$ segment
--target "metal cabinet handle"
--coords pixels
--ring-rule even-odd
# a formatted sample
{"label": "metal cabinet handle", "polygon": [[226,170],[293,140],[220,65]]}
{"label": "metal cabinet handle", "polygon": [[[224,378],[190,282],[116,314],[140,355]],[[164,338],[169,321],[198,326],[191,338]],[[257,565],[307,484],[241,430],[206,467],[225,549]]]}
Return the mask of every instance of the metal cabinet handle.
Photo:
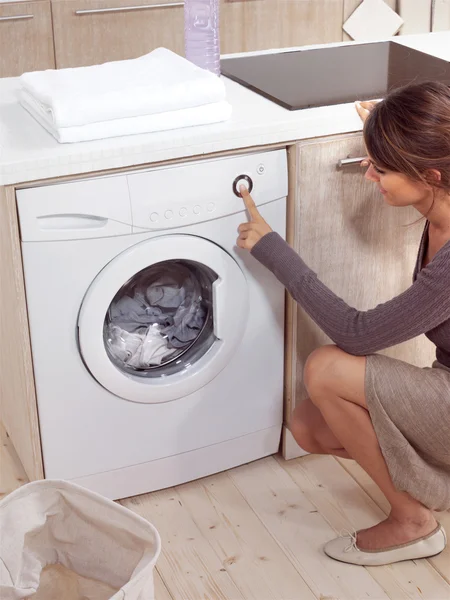
{"label": "metal cabinet handle", "polygon": [[362,161],[367,160],[367,157],[358,157],[356,158],[350,158],[340,159],[337,164],[338,169],[339,168],[344,168],[350,166],[359,165]]}
{"label": "metal cabinet handle", "polygon": [[81,16],[91,14],[112,13],[134,11],[145,10],[149,9],[168,8],[179,7],[184,6],[184,1],[179,1],[181,2],[165,3],[136,6],[113,7],[107,8],[91,9],[79,10],[75,11],[75,15]]}
{"label": "metal cabinet handle", "polygon": [[7,21],[24,20],[31,19],[35,16],[32,14],[27,14],[23,15],[18,15],[6,16],[0,17],[0,21]]}

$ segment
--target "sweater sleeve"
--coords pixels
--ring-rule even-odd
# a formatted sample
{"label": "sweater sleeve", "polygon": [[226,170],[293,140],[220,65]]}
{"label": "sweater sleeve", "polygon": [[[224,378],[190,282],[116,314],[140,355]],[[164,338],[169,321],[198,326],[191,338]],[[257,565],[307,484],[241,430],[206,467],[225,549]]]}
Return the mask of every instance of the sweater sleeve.
{"label": "sweater sleeve", "polygon": [[374,353],[428,332],[450,318],[450,243],[440,250],[427,267],[420,271],[413,285],[399,296],[370,310],[360,311],[350,306],[325,286],[292,248],[277,234],[277,233],[273,232],[263,237],[252,250],[252,255],[275,275],[291,295],[327,335],[343,350],[354,355],[364,355]]}

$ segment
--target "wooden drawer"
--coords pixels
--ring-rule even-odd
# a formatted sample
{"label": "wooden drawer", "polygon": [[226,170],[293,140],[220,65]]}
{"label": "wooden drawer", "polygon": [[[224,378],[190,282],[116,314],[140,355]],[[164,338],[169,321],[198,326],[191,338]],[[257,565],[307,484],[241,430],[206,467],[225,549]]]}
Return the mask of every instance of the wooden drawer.
{"label": "wooden drawer", "polygon": [[17,76],[27,71],[55,68],[52,29],[51,10],[50,1],[44,0],[43,1],[23,2],[0,4],[0,77]]}
{"label": "wooden drawer", "polygon": [[133,58],[143,55],[162,45],[180,54],[184,54],[184,15],[183,2],[175,0],[53,0],[52,5],[56,63],[58,68],[97,64],[109,61]]}

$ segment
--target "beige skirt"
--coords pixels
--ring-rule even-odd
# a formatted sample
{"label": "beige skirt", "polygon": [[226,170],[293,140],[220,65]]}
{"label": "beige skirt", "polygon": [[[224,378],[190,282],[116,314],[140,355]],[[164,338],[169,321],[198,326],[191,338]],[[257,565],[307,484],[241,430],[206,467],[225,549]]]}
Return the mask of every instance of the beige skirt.
{"label": "beige skirt", "polygon": [[446,510],[450,508],[450,369],[435,362],[432,368],[421,368],[381,355],[369,355],[367,359],[365,385],[366,400],[374,428],[384,457],[394,484],[399,491],[405,491],[431,509],[438,510]]}

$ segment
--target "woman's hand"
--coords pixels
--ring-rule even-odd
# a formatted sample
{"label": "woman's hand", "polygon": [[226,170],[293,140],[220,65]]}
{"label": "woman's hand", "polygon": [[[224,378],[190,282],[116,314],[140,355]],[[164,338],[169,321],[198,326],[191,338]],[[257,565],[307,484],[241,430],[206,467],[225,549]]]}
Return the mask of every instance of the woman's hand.
{"label": "woman's hand", "polygon": [[375,106],[378,102],[379,101],[364,101],[362,102],[355,102],[355,108],[363,123],[365,122],[371,111]]}
{"label": "woman's hand", "polygon": [[[378,102],[379,101],[364,101],[360,102],[355,102],[355,108],[363,123],[365,122],[370,113]],[[361,167],[365,168],[370,166],[370,162],[369,159],[366,159],[361,162]]]}
{"label": "woman's hand", "polygon": [[237,242],[237,247],[251,251],[256,244],[266,235],[273,231],[260,214],[253,199],[244,185],[241,185],[239,189],[245,205],[250,217],[250,222],[239,225],[239,236]]}

